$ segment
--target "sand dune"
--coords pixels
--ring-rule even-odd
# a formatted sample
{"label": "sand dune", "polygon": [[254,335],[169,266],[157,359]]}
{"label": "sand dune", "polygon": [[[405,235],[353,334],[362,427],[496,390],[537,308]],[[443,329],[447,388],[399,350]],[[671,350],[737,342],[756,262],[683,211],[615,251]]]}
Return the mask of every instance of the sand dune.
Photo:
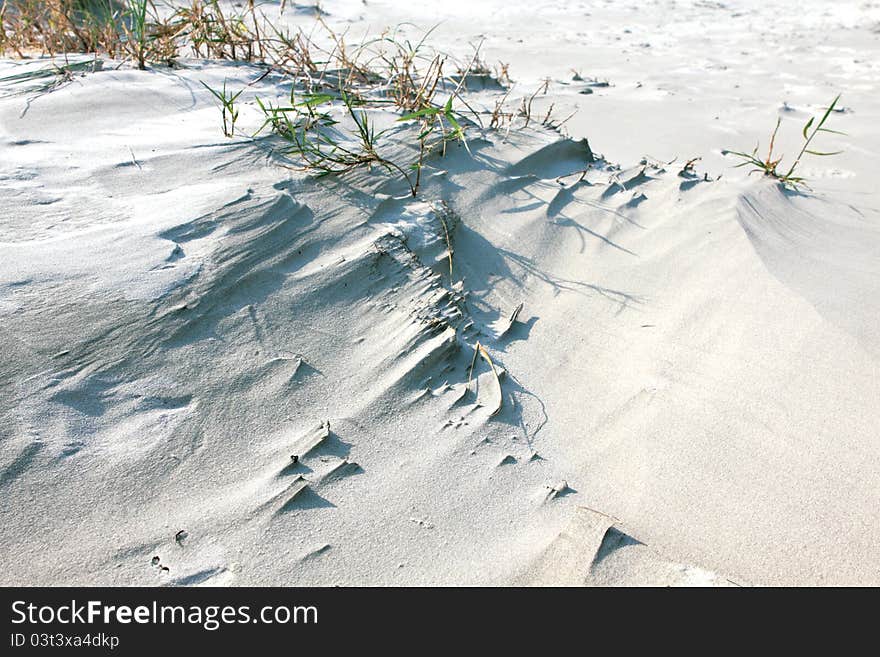
{"label": "sand dune", "polygon": [[[223,138],[214,101],[201,82],[245,89],[241,122],[251,132],[261,123],[252,99],[284,93],[283,83],[257,66],[190,61],[184,68],[141,71],[106,66],[43,94],[19,74],[36,64],[0,61],[0,554],[3,584],[291,585],[430,584],[625,585],[880,584],[879,413],[880,209],[873,185],[880,135],[874,123],[878,9],[844,5],[765,21],[767,11],[745,3],[680,3],[675,24],[658,21],[668,3],[547,4],[530,24],[534,4],[494,3],[483,49],[508,60],[523,93],[551,75],[535,111],[579,109],[562,130],[536,122],[511,132],[474,129],[428,166],[417,198],[379,166],[321,179],[281,167],[270,139]],[[732,167],[719,151],[764,139],[779,112],[796,135],[807,114],[842,90],[847,111],[835,116],[845,154],[809,164],[813,191],[796,192]],[[373,30],[405,19],[397,4],[322,2],[329,23]],[[775,73],[754,46],[783,38],[788,55],[807,49],[817,31],[827,32],[821,68],[787,58]],[[454,51],[478,30],[452,18],[434,36]],[[474,83],[468,98],[488,109],[504,88]],[[720,12],[738,30],[712,51],[707,49]],[[407,125],[392,131],[389,153],[408,154]],[[410,19],[429,26],[440,11],[429,3]],[[392,114],[374,111],[375,121],[395,126]]]}

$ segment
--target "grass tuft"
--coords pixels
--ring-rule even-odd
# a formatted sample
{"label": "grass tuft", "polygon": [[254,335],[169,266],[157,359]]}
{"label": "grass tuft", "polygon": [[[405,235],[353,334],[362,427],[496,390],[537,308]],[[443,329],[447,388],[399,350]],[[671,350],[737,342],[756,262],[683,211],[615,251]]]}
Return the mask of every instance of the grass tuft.
{"label": "grass tuft", "polygon": [[227,84],[224,79],[222,90],[217,90],[212,88],[202,81],[202,85],[216,98],[220,105],[221,110],[224,136],[229,137],[234,137],[235,125],[239,115],[239,111],[235,104],[237,100],[244,90],[243,89],[233,94],[227,91]]}
{"label": "grass tuft", "polygon": [[760,145],[759,143],[751,153],[727,150],[722,151],[722,155],[733,155],[743,161],[734,168],[746,166],[753,166],[751,173],[760,171],[766,176],[776,179],[784,186],[792,188],[807,187],[805,178],[797,175],[797,170],[802,158],[806,154],[817,156],[830,156],[839,154],[844,151],[825,152],[816,150],[810,148],[812,141],[820,132],[838,134],[845,134],[825,127],[828,118],[835,109],[840,98],[839,93],[827,108],[816,124],[815,117],[811,117],[803,127],[802,132],[803,141],[800,151],[789,168],[783,171],[779,168],[784,156],[777,156],[774,151],[776,139],[782,118],[778,118],[770,138],[769,147],[766,157],[762,159],[757,155]]}

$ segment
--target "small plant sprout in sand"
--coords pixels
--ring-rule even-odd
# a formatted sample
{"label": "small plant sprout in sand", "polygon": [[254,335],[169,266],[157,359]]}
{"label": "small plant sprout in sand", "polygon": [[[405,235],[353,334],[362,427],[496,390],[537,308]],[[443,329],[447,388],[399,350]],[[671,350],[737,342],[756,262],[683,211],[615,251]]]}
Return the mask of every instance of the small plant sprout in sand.
{"label": "small plant sprout in sand", "polygon": [[301,131],[307,131],[319,126],[329,127],[338,123],[328,112],[318,111],[318,107],[333,101],[334,97],[330,94],[320,93],[303,93],[303,101],[295,101],[294,92],[291,90],[290,104],[286,106],[282,105],[274,106],[270,101],[264,102],[258,96],[255,101],[266,118],[260,128],[254,133],[255,137],[268,127],[276,134],[294,143],[297,133]]}
{"label": "small plant sprout in sand", "polygon": [[[418,137],[419,145],[419,153],[417,161],[410,165],[416,176],[413,185],[413,195],[417,192],[421,179],[421,174],[426,156],[438,142],[444,155],[447,142],[455,140],[460,140],[468,150],[463,127],[455,115],[452,105],[454,97],[451,95],[443,107],[427,107],[400,117],[399,121],[418,120],[421,125]],[[439,141],[433,145],[428,143],[429,136],[437,130],[440,134]]]}
{"label": "small plant sprout in sand", "polygon": [[837,95],[816,124],[815,117],[811,117],[802,129],[803,143],[800,151],[790,167],[784,172],[779,169],[784,156],[774,154],[775,140],[782,120],[778,118],[771,136],[767,157],[762,161],[757,155],[759,145],[750,153],[726,150],[721,151],[723,155],[733,155],[743,160],[737,167],[752,165],[752,172],[760,172],[779,181],[782,185],[793,189],[799,186],[807,187],[804,178],[795,174],[802,158],[806,154],[818,156],[829,156],[838,154],[844,151],[824,152],[810,149],[813,140],[819,132],[838,134],[844,133],[824,127],[831,113],[835,108],[841,95]]}
{"label": "small plant sprout in sand", "polygon": [[202,85],[212,93],[219,102],[221,108],[223,128],[223,134],[227,137],[233,137],[236,122],[240,111],[235,106],[235,102],[244,90],[243,89],[234,94],[230,94],[227,90],[226,80],[224,80],[222,92],[212,88],[202,81]]}

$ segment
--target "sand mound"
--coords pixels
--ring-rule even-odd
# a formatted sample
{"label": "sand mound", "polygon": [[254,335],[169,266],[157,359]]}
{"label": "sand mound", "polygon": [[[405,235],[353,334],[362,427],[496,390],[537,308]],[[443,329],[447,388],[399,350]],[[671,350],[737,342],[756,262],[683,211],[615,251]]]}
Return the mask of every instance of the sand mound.
{"label": "sand mound", "polygon": [[580,507],[575,510],[571,521],[528,568],[518,582],[526,585],[549,586],[575,586],[582,585],[605,586],[730,586],[735,584],[727,579],[700,568],[670,562],[640,541],[616,527],[614,518],[588,508]]}

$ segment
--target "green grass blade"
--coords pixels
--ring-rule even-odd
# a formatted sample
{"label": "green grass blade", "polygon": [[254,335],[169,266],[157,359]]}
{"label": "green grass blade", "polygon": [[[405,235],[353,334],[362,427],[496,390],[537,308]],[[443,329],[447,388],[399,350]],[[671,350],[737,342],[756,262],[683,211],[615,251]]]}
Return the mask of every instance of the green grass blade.
{"label": "green grass blade", "polygon": [[399,118],[398,121],[402,121],[411,120],[423,117],[430,116],[435,116],[441,112],[441,108],[426,108],[421,110],[404,115]]}
{"label": "green grass blade", "polygon": [[802,132],[804,139],[807,139],[807,133],[814,121],[814,117],[811,117],[808,121],[804,126]]}
{"label": "green grass blade", "polygon": [[822,127],[825,122],[830,114],[835,108],[838,101],[840,97],[839,93],[832,102],[831,104],[826,110],[823,116],[818,125],[818,127]]}

